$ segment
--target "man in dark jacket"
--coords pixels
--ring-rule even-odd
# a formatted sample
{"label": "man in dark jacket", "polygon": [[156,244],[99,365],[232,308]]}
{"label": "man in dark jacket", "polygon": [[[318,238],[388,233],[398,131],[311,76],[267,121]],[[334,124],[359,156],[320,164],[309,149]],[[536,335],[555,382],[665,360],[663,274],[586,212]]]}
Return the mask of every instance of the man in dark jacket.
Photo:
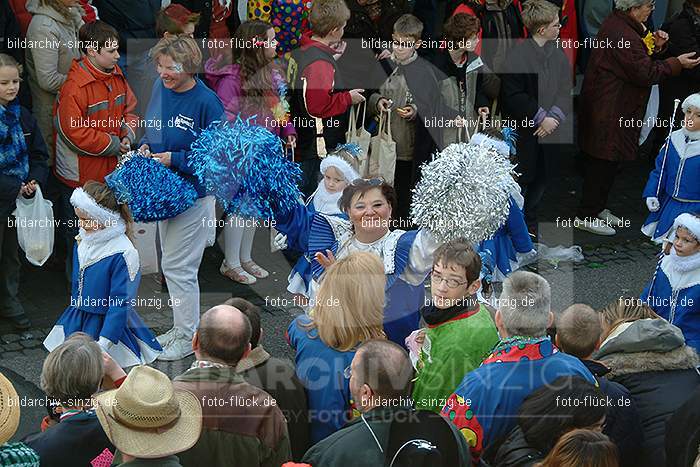
{"label": "man in dark jacket", "polygon": [[248,383],[236,370],[236,366],[250,351],[251,326],[248,318],[235,308],[227,305],[218,305],[202,315],[199,327],[193,338],[192,345],[196,358],[191,368],[173,380],[175,388],[188,390],[197,396],[202,406],[203,427],[201,436],[194,446],[178,455],[183,466],[229,466],[234,458],[237,464],[254,467],[278,467],[292,458],[285,418],[272,397],[263,390]]}
{"label": "man in dark jacket", "polygon": [[238,309],[250,320],[252,332],[250,342],[252,351],[238,362],[236,369],[248,383],[262,389],[273,397],[285,416],[294,460],[299,460],[310,446],[310,438],[306,394],[304,387],[297,377],[293,366],[287,361],[271,356],[260,343],[263,332],[261,326],[260,308],[241,298],[231,298],[224,303]]}
{"label": "man in dark jacket", "polygon": [[[20,270],[19,248],[16,228],[10,218],[16,206],[16,200],[20,192],[26,199],[34,196],[37,186],[44,187],[48,176],[48,156],[46,147],[36,121],[28,109],[19,105],[16,99],[5,106],[0,105],[0,120],[5,127],[10,129],[19,122],[25,141],[28,160],[28,173],[24,179],[19,178],[15,172],[0,171],[0,218],[3,222],[0,226],[0,317],[10,319],[18,330],[26,330],[32,326],[18,298]],[[11,153],[3,147],[1,160]],[[10,135],[2,135],[9,140]]]}
{"label": "man in dark jacket", "polygon": [[623,386],[604,377],[611,370],[600,362],[591,359],[591,354],[600,347],[602,329],[600,314],[587,305],[581,304],[575,304],[564,310],[557,320],[556,344],[563,352],[578,357],[595,377],[602,393],[608,396],[612,404],[606,412],[606,423],[603,431],[617,445],[620,455],[621,467],[636,467],[639,446],[643,443],[642,430],[635,403],[631,398],[630,392]]}
{"label": "man in dark jacket", "polygon": [[[363,343],[357,350],[350,367],[350,391],[361,415],[350,422],[345,427],[314,445],[305,455],[302,461],[314,466],[335,467],[357,467],[386,465],[395,457],[411,456],[415,462],[420,455],[423,460],[431,459],[431,451],[436,449],[440,451],[442,462],[414,463],[410,465],[453,466],[468,467],[471,463],[471,457],[464,437],[447,421],[432,413],[413,412],[408,408],[410,404],[410,382],[413,376],[413,369],[407,353],[402,347],[388,340],[372,339]],[[404,452],[403,446],[416,446],[406,440],[423,440],[420,445],[427,448],[421,452]]]}

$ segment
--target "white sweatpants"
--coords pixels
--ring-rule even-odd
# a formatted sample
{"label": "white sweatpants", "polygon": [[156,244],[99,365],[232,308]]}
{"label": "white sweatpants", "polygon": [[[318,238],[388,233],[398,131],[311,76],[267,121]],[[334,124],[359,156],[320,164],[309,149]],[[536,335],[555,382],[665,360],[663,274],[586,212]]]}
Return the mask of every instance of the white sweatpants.
{"label": "white sweatpants", "polygon": [[162,252],[161,268],[167,282],[173,313],[174,326],[183,330],[191,337],[199,326],[200,312],[200,298],[198,278],[198,272],[205,247],[211,245],[215,228],[215,199],[211,195],[203,198],[198,199],[192,207],[174,218],[159,222],[158,227]]}

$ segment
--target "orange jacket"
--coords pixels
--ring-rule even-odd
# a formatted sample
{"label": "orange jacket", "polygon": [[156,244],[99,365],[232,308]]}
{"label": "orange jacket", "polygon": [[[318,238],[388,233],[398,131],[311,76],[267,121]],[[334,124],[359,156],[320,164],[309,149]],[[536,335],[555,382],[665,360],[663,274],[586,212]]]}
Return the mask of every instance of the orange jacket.
{"label": "orange jacket", "polygon": [[136,106],[136,99],[128,85],[124,76],[118,66],[110,73],[100,72],[85,56],[79,60],[74,60],[68,73],[67,79],[59,92],[54,109],[54,125],[56,132],[56,156],[55,171],[58,178],[66,184],[73,187],[81,186],[88,180],[104,181],[104,177],[115,169],[120,151],[120,140],[127,136],[132,143],[136,142],[133,129],[138,123],[138,117],[132,113]]}

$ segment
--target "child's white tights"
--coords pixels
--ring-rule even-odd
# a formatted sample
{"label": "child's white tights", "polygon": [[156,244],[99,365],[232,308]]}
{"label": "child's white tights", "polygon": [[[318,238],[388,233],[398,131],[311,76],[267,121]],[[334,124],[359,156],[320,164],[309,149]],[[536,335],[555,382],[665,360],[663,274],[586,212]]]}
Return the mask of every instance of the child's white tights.
{"label": "child's white tights", "polygon": [[229,216],[226,221],[223,233],[224,237],[224,249],[226,265],[230,268],[240,268],[242,262],[245,263],[252,261],[251,254],[254,237],[256,229],[253,220],[235,216]]}

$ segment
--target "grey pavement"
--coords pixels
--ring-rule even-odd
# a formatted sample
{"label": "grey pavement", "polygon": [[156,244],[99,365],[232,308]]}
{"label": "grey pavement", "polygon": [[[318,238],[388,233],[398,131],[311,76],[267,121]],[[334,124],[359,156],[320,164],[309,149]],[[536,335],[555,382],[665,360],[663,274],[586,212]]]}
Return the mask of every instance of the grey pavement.
{"label": "grey pavement", "polygon": [[[560,177],[552,181],[541,210],[540,241],[550,246],[575,244],[582,247],[585,259],[579,264],[539,262],[527,268],[539,272],[550,281],[553,295],[553,309],[559,312],[573,303],[581,302],[600,308],[621,295],[638,296],[653,273],[658,247],[645,240],[639,230],[646,213],[640,195],[648,174],[648,163],[640,161],[625,167],[613,191],[609,205],[610,209],[630,224],[613,237],[602,237],[565,227],[563,220],[572,216],[580,195],[580,180],[575,174],[573,154],[562,154],[563,160]],[[243,297],[262,307],[263,345],[275,356],[292,359],[294,353],[289,349],[284,335],[289,323],[301,310],[294,307],[290,296],[286,293],[287,277],[290,267],[281,252],[270,253],[269,231],[258,229],[252,257],[272,274],[250,287],[234,283],[217,272],[223,255],[216,246],[206,250],[200,273],[201,305],[203,311],[233,296]],[[24,339],[13,331],[9,323],[0,321],[0,371],[8,373],[22,397],[37,398],[42,394],[38,388],[41,369],[46,352],[40,343],[69,301],[69,287],[61,273],[24,264],[19,297],[35,326],[32,339]],[[168,297],[151,274],[142,278],[139,296],[142,306],[136,307],[146,323],[157,334],[167,331],[172,326],[172,314],[167,305]],[[39,407],[24,407],[21,426],[15,440],[37,429],[46,409]],[[173,377],[188,367],[194,357],[178,362],[157,362],[155,366]]]}

